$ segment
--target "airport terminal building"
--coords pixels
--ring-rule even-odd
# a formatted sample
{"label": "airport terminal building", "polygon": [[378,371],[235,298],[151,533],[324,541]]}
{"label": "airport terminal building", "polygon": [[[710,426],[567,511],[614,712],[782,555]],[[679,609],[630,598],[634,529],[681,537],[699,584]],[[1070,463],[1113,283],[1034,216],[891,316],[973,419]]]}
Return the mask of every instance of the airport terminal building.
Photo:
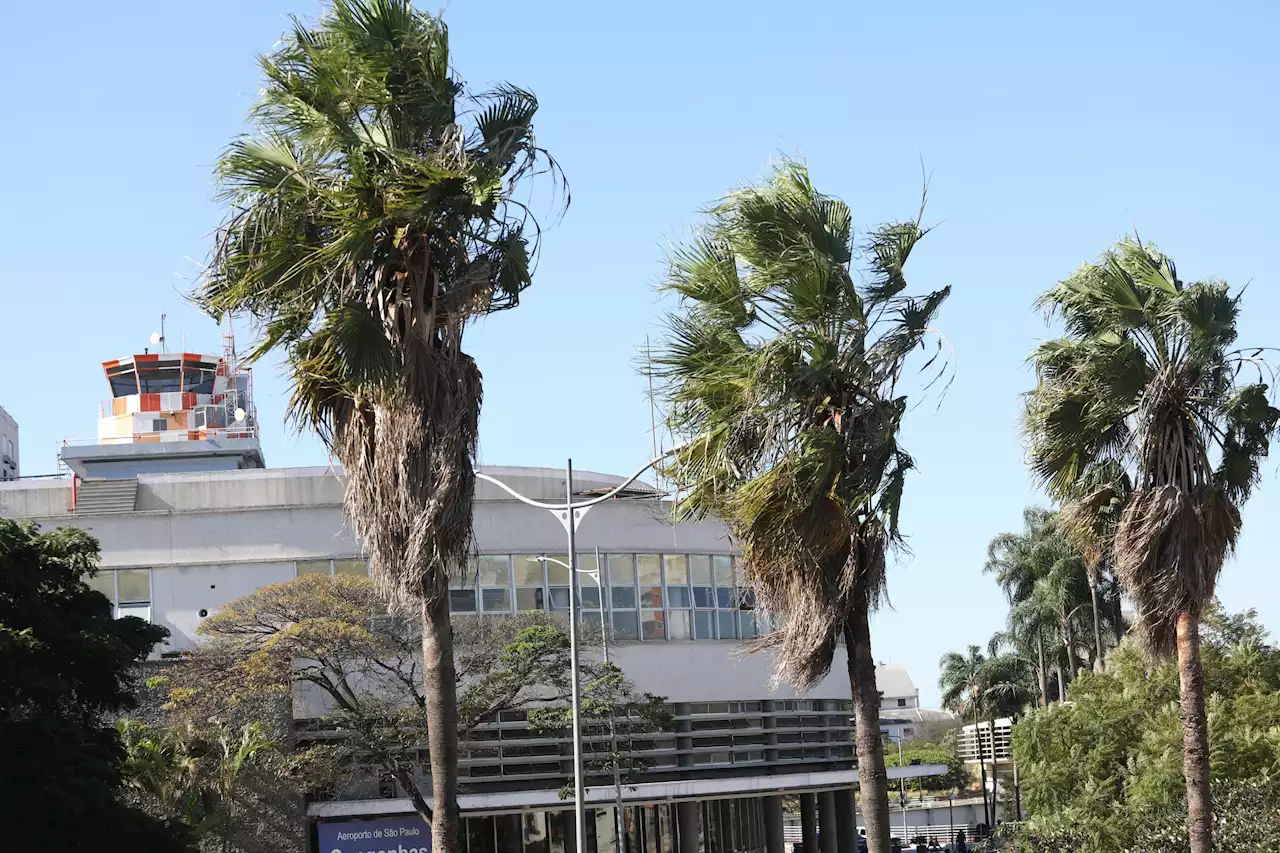
{"label": "airport terminal building", "polygon": [[[829,677],[803,696],[771,683],[772,662],[766,654],[741,656],[740,643],[761,631],[724,529],[717,523],[673,524],[664,497],[638,484],[592,509],[577,530],[578,561],[583,568],[598,566],[600,582],[578,575],[584,619],[611,625],[614,658],[638,690],[667,697],[676,726],[636,742],[648,766],[622,789],[627,853],[783,853],[783,795],[799,795],[803,832],[824,853],[857,853],[852,713],[842,648]],[[195,643],[198,624],[226,603],[257,588],[309,573],[368,573],[358,543],[343,519],[340,474],[331,468],[266,469],[256,436],[250,383],[228,352],[221,357],[187,354],[133,356],[104,364],[113,397],[103,407],[98,441],[63,446],[66,476],[0,482],[0,515],[87,529],[101,542],[103,571],[93,581],[122,615],[138,615],[170,630],[156,656],[174,656]],[[471,732],[461,747],[460,775],[467,853],[562,853],[616,850],[613,784],[588,788],[587,838],[577,844],[571,807],[559,788],[573,770],[570,741],[531,734],[521,712],[509,712]],[[570,573],[539,556],[563,558],[565,530],[549,512],[524,505],[489,483],[477,485],[474,569],[450,591],[454,618],[482,618],[531,610],[568,611]],[[335,833],[394,824],[413,812],[402,792],[372,776],[305,804],[312,847],[330,853]],[[564,473],[550,469],[485,467],[483,471],[529,497],[548,502],[565,500]],[[902,668],[886,668],[881,677],[885,726],[894,726],[894,712],[918,706],[915,688]],[[619,476],[583,472],[575,476],[575,494],[601,494],[623,481]],[[942,768],[910,767],[889,774],[930,775]]]}

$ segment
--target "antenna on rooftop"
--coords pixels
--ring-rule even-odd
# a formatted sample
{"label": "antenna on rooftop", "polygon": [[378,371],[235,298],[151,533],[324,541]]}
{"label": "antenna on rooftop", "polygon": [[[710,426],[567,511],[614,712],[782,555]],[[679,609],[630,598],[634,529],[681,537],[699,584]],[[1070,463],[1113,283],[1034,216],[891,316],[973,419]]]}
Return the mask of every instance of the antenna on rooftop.
{"label": "antenna on rooftop", "polygon": [[159,346],[159,351],[164,353],[165,337],[165,321],[168,314],[162,313],[161,317],[160,332],[153,332],[150,337],[150,344]]}

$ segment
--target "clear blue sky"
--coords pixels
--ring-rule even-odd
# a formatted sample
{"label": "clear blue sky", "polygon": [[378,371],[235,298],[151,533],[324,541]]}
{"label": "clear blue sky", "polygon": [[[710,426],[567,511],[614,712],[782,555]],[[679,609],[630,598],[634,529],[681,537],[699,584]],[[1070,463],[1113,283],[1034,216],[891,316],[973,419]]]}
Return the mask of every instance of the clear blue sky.
{"label": "clear blue sky", "polygon": [[[663,241],[687,234],[699,207],[762,173],[776,150],[805,156],[821,189],[846,199],[864,224],[915,213],[923,163],[934,174],[928,220],[940,224],[916,253],[908,273],[917,287],[955,286],[940,320],[956,351],[958,378],[940,410],[917,408],[906,437],[920,467],[909,483],[904,519],[915,555],[890,574],[893,606],[875,619],[875,656],[908,664],[926,702],[936,701],[936,661],[943,651],[986,639],[1004,617],[1004,603],[981,568],[990,536],[1019,526],[1021,507],[1040,498],[1024,468],[1017,431],[1018,395],[1032,383],[1023,358],[1047,330],[1030,306],[1035,295],[1133,226],[1173,255],[1186,278],[1217,274],[1238,285],[1249,281],[1242,342],[1279,345],[1280,267],[1274,248],[1280,180],[1274,41],[1280,16],[1270,3],[1009,3],[507,2],[453,0],[446,10],[458,72],[476,86],[505,79],[536,91],[542,103],[536,130],[572,181],[573,204],[563,222],[546,233],[542,263],[521,309],[489,319],[469,336],[485,377],[482,462],[558,466],[570,453],[581,468],[628,473],[649,457],[649,410],[632,361],[663,310],[651,287],[662,273]],[[95,434],[96,401],[107,395],[98,362],[140,350],[166,311],[170,342],[217,351],[217,327],[183,302],[221,214],[212,201],[211,167],[223,144],[239,131],[260,84],[254,54],[270,50],[292,14],[313,15],[315,0],[94,3],[72,0],[50,11],[30,2],[9,9],[0,72],[7,131],[0,137],[0,402],[21,422],[23,472],[53,471],[58,441]],[[1272,628],[1280,627],[1280,587],[1267,554],[1280,551],[1280,484],[1273,461],[1245,515],[1245,538],[1219,589],[1229,608],[1256,606]],[[255,376],[267,458],[275,466],[324,463],[316,441],[288,433],[280,423],[287,390],[270,364]]]}

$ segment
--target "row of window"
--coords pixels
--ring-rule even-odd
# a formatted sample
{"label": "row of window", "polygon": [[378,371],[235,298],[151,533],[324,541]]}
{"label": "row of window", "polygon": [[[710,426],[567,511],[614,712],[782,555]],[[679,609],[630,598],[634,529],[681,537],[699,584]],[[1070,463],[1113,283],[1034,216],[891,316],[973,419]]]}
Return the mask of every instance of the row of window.
{"label": "row of window", "polygon": [[451,583],[450,600],[452,613],[506,614],[534,610],[567,611],[572,590],[585,619],[598,619],[610,625],[615,636],[625,640],[747,639],[762,633],[754,609],[754,597],[737,576],[733,559],[727,555],[579,553],[577,584],[571,583],[567,555],[482,555],[471,560],[463,573]]}

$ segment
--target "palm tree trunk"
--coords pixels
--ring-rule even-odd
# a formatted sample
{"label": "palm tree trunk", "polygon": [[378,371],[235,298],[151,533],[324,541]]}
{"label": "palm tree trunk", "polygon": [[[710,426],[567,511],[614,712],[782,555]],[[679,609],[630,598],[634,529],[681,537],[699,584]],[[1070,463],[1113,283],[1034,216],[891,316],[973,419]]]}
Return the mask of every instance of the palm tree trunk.
{"label": "palm tree trunk", "polygon": [[1075,653],[1074,642],[1074,638],[1069,626],[1068,620],[1063,619],[1063,636],[1068,662],[1068,669],[1070,673],[1070,677],[1074,678],[1078,670],[1078,665]]}
{"label": "palm tree trunk", "polygon": [[457,799],[458,735],[456,709],[456,673],[453,652],[453,641],[447,597],[437,595],[436,600],[422,604],[422,640],[424,663],[423,677],[428,729],[428,741],[433,794],[432,849],[441,853],[457,850],[458,815]]}
{"label": "palm tree trunk", "polygon": [[1043,636],[1038,636],[1036,641],[1039,665],[1038,668],[1038,678],[1040,693],[1040,701],[1041,707],[1048,708],[1047,679],[1047,671],[1046,667]]}
{"label": "palm tree trunk", "polygon": [[975,731],[977,739],[978,753],[978,761],[980,769],[981,785],[980,793],[982,798],[984,823],[990,827],[990,816],[987,797],[987,782],[986,765],[983,746],[981,723],[975,713]]}
{"label": "palm tree trunk", "polygon": [[875,680],[876,669],[871,650],[868,613],[866,607],[857,607],[846,630],[848,666],[855,719],[855,746],[858,766],[863,820],[866,831],[868,853],[890,853],[890,832],[887,779],[879,721],[880,699]]}
{"label": "palm tree trunk", "polygon": [[1098,599],[1096,583],[1090,579],[1090,589],[1094,639],[1094,671],[1099,672],[1104,671],[1102,639]]}
{"label": "palm tree trunk", "polygon": [[1176,626],[1180,689],[1180,705],[1183,736],[1183,760],[1188,802],[1187,821],[1191,853],[1210,853],[1212,837],[1212,808],[1210,786],[1209,745],[1204,697],[1203,673],[1201,664],[1198,613],[1188,612],[1179,613]]}
{"label": "palm tree trunk", "polygon": [[1011,757],[1014,792],[1014,799],[1015,821],[1022,821],[1021,797],[1019,771],[1015,756],[1012,755],[1012,742],[1011,744]]}

